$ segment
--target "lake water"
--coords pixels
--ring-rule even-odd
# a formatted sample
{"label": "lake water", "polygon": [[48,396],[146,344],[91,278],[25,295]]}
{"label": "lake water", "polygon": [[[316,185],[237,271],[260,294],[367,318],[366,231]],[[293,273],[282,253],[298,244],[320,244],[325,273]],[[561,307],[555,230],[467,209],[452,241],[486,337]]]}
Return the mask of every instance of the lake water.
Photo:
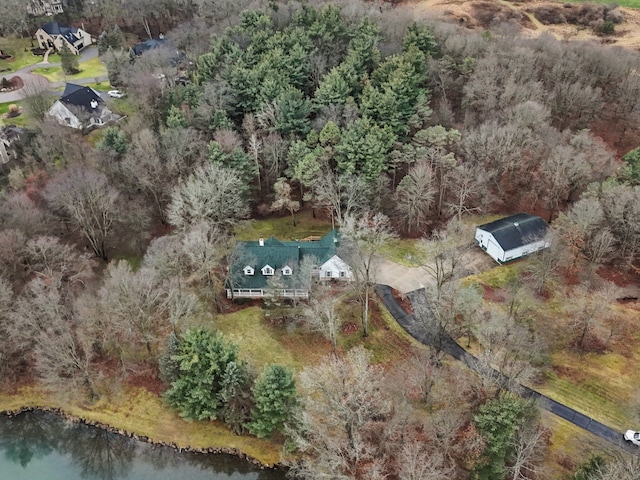
{"label": "lake water", "polygon": [[215,454],[202,454],[178,452],[171,448],[155,446],[82,424],[71,423],[53,414],[42,412],[27,412],[11,418],[0,414],[0,480],[117,480],[121,479],[136,480],[201,480],[284,480],[286,475],[281,471],[261,470],[248,462],[234,456]]}

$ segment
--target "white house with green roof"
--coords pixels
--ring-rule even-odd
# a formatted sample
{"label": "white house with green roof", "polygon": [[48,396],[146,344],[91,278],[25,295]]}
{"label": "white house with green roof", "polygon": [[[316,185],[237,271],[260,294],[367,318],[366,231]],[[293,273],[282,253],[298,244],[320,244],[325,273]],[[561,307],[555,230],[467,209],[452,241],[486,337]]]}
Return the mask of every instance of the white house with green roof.
{"label": "white house with green roof", "polygon": [[339,236],[337,230],[333,230],[319,240],[280,241],[273,237],[265,240],[238,242],[226,288],[227,298],[260,298],[273,296],[289,298],[308,298],[312,280],[350,280],[353,275],[350,266],[336,254]]}

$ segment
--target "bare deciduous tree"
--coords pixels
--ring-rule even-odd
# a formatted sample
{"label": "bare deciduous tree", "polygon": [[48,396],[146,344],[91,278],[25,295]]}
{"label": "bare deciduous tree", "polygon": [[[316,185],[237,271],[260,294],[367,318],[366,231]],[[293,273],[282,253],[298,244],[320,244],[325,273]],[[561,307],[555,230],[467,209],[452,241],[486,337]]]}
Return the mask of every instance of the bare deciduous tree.
{"label": "bare deciduous tree", "polygon": [[272,211],[287,210],[291,215],[294,228],[296,225],[295,214],[300,208],[300,202],[292,198],[292,191],[290,183],[284,178],[280,178],[274,183],[275,199],[270,208]]}
{"label": "bare deciduous tree", "polygon": [[17,229],[24,233],[27,237],[32,237],[40,234],[49,233],[56,230],[53,225],[51,216],[43,209],[39,208],[33,200],[24,192],[16,192],[9,195],[0,201],[0,223],[3,229]]}
{"label": "bare deciduous tree", "polygon": [[318,176],[318,183],[315,187],[316,191],[316,199],[318,204],[331,212],[332,223],[342,224],[345,217],[349,216],[356,215],[363,211],[370,193],[370,189],[365,180],[358,176],[336,174],[332,172],[325,172],[326,174]]}
{"label": "bare deciduous tree", "polygon": [[152,269],[143,267],[134,273],[127,261],[121,260],[108,266],[102,286],[97,293],[96,302],[102,315],[107,319],[114,329],[119,332],[123,341],[131,347],[138,345],[144,346],[146,353],[149,357],[154,355],[157,342],[162,335],[167,334],[170,326],[168,319],[169,304],[172,288],[169,281],[161,281]]}
{"label": "bare deciduous tree", "polygon": [[66,305],[55,281],[50,285],[41,278],[36,278],[27,285],[16,302],[12,317],[14,322],[10,337],[19,344],[32,350],[37,373],[44,383],[67,395],[74,391],[73,383],[92,400],[98,397],[91,366],[94,353],[92,346],[95,332],[89,319],[83,319],[82,323],[76,321],[70,306]]}
{"label": "bare deciduous tree", "polygon": [[181,185],[174,188],[171,197],[171,202],[168,208],[167,217],[170,223],[183,230],[193,225],[203,222],[208,222],[212,228],[218,227],[224,229],[236,224],[238,220],[247,218],[249,214],[249,208],[246,196],[246,188],[238,174],[233,170],[213,163],[199,168]]}
{"label": "bare deciduous tree", "polygon": [[438,297],[443,286],[447,282],[453,280],[460,275],[463,265],[463,256],[471,249],[473,245],[472,241],[473,235],[468,226],[456,218],[452,218],[449,222],[444,230],[435,233],[431,239],[423,241],[421,247],[427,255],[427,259],[423,267],[426,271],[435,281],[436,292],[436,297]]}
{"label": "bare deciduous tree", "polygon": [[105,175],[93,169],[86,167],[74,167],[63,172],[50,181],[45,190],[44,197],[54,210],[74,227],[79,230],[89,243],[96,256],[108,261],[108,247],[107,242],[117,222],[121,219],[122,213],[119,207],[119,192],[109,184]]}
{"label": "bare deciduous tree", "polygon": [[517,430],[515,436],[512,441],[513,453],[511,461],[507,469],[509,480],[528,480],[549,478],[542,462],[548,453],[550,432],[540,424],[534,423],[530,423]]}
{"label": "bare deciduous tree", "polygon": [[595,480],[633,480],[637,477],[637,473],[640,468],[640,457],[633,455],[626,455],[624,456],[618,456],[613,460],[598,468],[598,470],[592,478]]}
{"label": "bare deciduous tree", "polygon": [[27,12],[28,3],[20,0],[4,0],[0,6],[0,35],[7,36],[12,35],[22,35],[27,28],[28,10]]}
{"label": "bare deciduous tree", "polygon": [[618,289],[614,284],[608,283],[598,287],[593,291],[583,288],[577,289],[571,296],[572,300],[567,307],[569,333],[574,345],[585,351],[603,349],[605,342],[604,335],[601,330],[606,318],[611,315],[610,307],[617,297]]}
{"label": "bare deciduous tree", "polygon": [[42,121],[45,117],[53,102],[51,96],[49,89],[49,84],[47,80],[38,76],[30,76],[28,81],[20,91],[20,96],[22,97],[26,112],[30,116],[37,121]]}
{"label": "bare deciduous tree", "polygon": [[338,301],[337,299],[328,294],[322,295],[317,292],[310,301],[309,306],[305,311],[305,315],[306,323],[312,331],[317,331],[326,338],[330,342],[335,354],[337,347],[337,341],[340,327],[342,322],[336,309]]}
{"label": "bare deciduous tree", "polygon": [[428,215],[433,203],[436,192],[436,188],[433,176],[433,171],[430,165],[426,162],[421,161],[409,169],[408,173],[400,182],[398,186],[394,197],[395,203],[395,212],[400,223],[410,233],[423,233],[428,223]]}
{"label": "bare deciduous tree", "polygon": [[344,358],[332,355],[324,359],[319,365],[305,368],[300,375],[300,385],[305,397],[300,417],[301,429],[291,433],[298,448],[309,455],[305,461],[293,466],[293,471],[305,478],[313,479],[332,478],[370,478],[370,462],[384,446],[378,443],[374,434],[382,424],[386,424],[391,413],[391,402],[382,389],[383,379],[381,367],[370,365],[370,355],[363,347],[356,347],[347,353]]}
{"label": "bare deciduous tree", "polygon": [[[93,276],[94,265],[88,254],[79,252],[71,246],[63,243],[56,237],[42,236],[28,241],[25,248],[26,266],[31,273],[58,288],[69,289],[78,284],[82,285]],[[60,282],[56,284],[52,282]]]}
{"label": "bare deciduous tree", "polygon": [[395,236],[392,231],[388,217],[380,213],[373,214],[368,212],[358,217],[348,216],[344,218],[341,229],[341,249],[345,256],[345,260],[351,267],[355,278],[353,283],[363,304],[362,327],[362,333],[365,338],[368,334],[369,301],[370,289],[375,280],[377,254],[384,245]]}

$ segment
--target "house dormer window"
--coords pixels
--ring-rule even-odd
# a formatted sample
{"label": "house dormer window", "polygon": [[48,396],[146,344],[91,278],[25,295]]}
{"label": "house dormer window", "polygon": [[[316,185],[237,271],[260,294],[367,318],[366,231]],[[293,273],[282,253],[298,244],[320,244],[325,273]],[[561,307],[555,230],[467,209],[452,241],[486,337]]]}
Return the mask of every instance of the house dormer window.
{"label": "house dormer window", "polygon": [[292,275],[292,271],[291,267],[287,266],[286,266],[282,268],[282,274],[286,276]]}
{"label": "house dormer window", "polygon": [[245,275],[249,276],[254,275],[254,269],[250,266],[245,266],[243,270],[244,274]]}
{"label": "house dormer window", "polygon": [[262,274],[266,276],[270,276],[274,275],[274,270],[271,266],[267,265],[265,265],[262,269]]}

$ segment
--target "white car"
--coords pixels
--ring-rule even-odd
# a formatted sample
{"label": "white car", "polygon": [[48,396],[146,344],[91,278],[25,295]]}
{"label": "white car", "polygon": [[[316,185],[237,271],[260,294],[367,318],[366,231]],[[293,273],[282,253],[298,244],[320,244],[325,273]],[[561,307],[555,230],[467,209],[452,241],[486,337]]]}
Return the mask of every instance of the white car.
{"label": "white car", "polygon": [[126,95],[124,93],[118,90],[112,90],[107,92],[108,95],[113,98],[122,98]]}
{"label": "white car", "polygon": [[624,435],[625,440],[634,444],[640,446],[640,432],[635,431],[631,430],[627,430]]}

